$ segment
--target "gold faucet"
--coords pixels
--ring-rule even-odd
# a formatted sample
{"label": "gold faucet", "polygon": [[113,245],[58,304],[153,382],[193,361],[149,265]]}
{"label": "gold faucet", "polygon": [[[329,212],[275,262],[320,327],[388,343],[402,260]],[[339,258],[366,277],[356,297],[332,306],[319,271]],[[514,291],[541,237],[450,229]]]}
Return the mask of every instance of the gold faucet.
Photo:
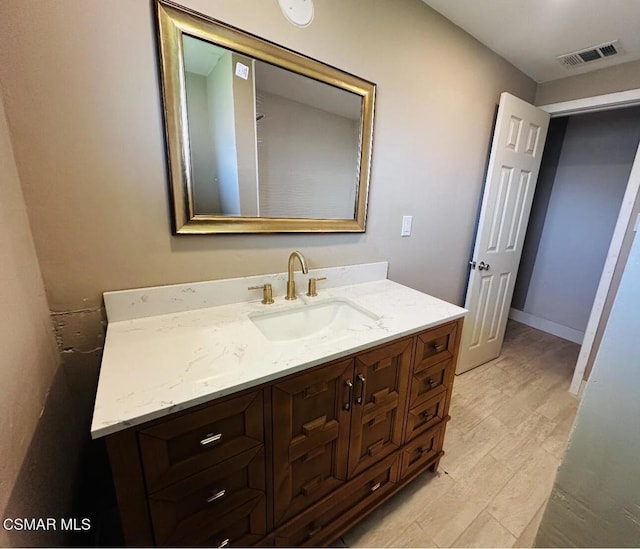
{"label": "gold faucet", "polygon": [[294,262],[297,257],[301,265],[303,274],[307,274],[308,272],[306,261],[302,253],[298,251],[295,251],[290,254],[288,262],[288,275],[286,300],[293,300],[297,298],[295,289],[294,272]]}

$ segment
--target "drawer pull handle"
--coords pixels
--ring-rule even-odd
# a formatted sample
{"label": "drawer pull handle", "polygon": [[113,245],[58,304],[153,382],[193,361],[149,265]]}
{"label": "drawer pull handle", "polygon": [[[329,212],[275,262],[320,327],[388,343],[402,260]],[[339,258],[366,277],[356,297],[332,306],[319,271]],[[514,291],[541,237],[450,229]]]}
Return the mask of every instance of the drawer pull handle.
{"label": "drawer pull handle", "polygon": [[353,386],[353,382],[349,379],[345,381],[345,385],[348,389],[348,397],[346,403],[344,403],[343,408],[345,411],[349,411],[351,407],[352,391]]}
{"label": "drawer pull handle", "polygon": [[436,384],[435,380],[434,380],[430,378],[431,379],[428,379],[427,383],[432,389],[435,384]]}
{"label": "drawer pull handle", "polygon": [[442,344],[438,343],[433,343],[432,346],[433,350],[438,353],[444,350],[445,348],[446,347]]}
{"label": "drawer pull handle", "polygon": [[223,489],[221,490],[213,493],[206,501],[207,503],[211,503],[225,496],[226,495],[226,491],[227,490]]}
{"label": "drawer pull handle", "polygon": [[371,485],[370,490],[372,492],[374,492],[381,487],[381,482],[376,482],[375,484]]}
{"label": "drawer pull handle", "polygon": [[205,447],[220,440],[222,438],[222,434],[220,433],[216,434],[208,433],[205,438],[200,441],[200,444],[204,447]]}
{"label": "drawer pull handle", "polygon": [[364,400],[365,392],[365,388],[366,380],[363,374],[358,374],[357,378],[360,383],[360,395],[356,398],[355,403],[358,404],[362,404]]}
{"label": "drawer pull handle", "polygon": [[425,420],[427,420],[427,421],[435,417],[435,414],[427,412],[423,412],[423,414],[422,414]]}
{"label": "drawer pull handle", "polygon": [[228,547],[230,543],[230,539],[228,538],[227,537],[219,546],[218,544],[218,548],[221,548]]}

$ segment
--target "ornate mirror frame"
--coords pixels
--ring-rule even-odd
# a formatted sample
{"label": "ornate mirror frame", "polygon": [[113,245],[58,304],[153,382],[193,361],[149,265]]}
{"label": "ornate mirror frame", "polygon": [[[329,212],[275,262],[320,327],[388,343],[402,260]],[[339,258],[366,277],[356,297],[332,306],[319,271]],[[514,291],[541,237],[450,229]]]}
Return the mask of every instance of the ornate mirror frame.
{"label": "ornate mirror frame", "polygon": [[[156,0],[157,28],[169,178],[173,215],[173,229],[176,234],[324,232],[365,232],[365,227],[372,148],[374,108],[376,86],[372,83],[235,28],[166,0]],[[189,35],[353,93],[361,97],[359,176],[353,219],[272,218],[254,217],[230,217],[195,213],[187,113],[186,92],[182,34]]]}

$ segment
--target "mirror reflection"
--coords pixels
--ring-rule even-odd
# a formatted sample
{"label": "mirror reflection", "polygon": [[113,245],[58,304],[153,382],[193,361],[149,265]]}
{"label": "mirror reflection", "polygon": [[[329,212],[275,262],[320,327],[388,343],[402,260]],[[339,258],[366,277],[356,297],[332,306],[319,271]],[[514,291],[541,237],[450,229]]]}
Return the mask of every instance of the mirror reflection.
{"label": "mirror reflection", "polygon": [[361,97],[355,94],[243,55],[188,35],[183,35],[186,95],[195,213],[240,216],[353,219],[358,185]]}
{"label": "mirror reflection", "polygon": [[160,62],[169,177],[175,233],[364,232],[365,227],[373,128],[375,84],[264,40],[166,0],[156,0]]}

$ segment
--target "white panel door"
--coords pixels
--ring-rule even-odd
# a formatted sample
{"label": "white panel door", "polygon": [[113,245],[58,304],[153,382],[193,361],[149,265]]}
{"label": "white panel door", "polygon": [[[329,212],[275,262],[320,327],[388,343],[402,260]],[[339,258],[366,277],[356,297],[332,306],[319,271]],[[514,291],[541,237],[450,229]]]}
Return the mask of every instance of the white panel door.
{"label": "white panel door", "polygon": [[485,184],[465,303],[469,313],[464,323],[457,373],[461,373],[497,357],[501,350],[517,272],[519,264],[549,122],[549,114],[505,92],[501,95]]}

